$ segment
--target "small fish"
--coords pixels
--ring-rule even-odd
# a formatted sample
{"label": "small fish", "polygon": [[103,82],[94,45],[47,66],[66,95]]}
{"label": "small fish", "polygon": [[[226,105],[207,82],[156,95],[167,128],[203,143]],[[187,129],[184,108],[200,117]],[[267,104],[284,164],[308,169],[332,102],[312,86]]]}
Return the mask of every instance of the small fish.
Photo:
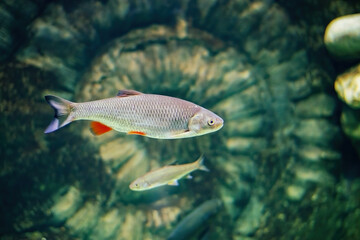
{"label": "small fish", "polygon": [[94,101],[79,103],[74,103],[56,96],[49,95],[45,96],[46,100],[54,110],[55,114],[54,118],[45,131],[45,133],[53,132],[76,120],[91,120],[91,130],[96,135],[100,135],[113,130],[130,134],[135,134],[145,136],[152,138],[167,139],[184,138],[198,136],[213,132],[219,130],[223,125],[223,119],[210,111],[193,103],[177,98],[167,96],[151,94],[144,94],[140,92],[132,90],[120,90],[116,97]]}
{"label": "small fish", "polygon": [[187,175],[191,179],[190,173],[196,170],[200,170],[209,171],[203,163],[205,157],[201,156],[199,159],[192,163],[185,164],[181,165],[172,165],[163,167],[149,172],[133,181],[129,186],[130,189],[134,191],[142,191],[147,190],[161,186],[166,185],[171,185],[178,186],[178,180]]}

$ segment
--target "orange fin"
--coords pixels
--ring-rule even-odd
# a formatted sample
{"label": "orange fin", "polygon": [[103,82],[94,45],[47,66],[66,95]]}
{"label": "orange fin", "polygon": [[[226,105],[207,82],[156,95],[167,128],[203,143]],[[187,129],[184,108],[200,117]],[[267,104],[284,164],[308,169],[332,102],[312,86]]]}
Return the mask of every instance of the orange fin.
{"label": "orange fin", "polygon": [[130,96],[143,94],[143,93],[133,90],[119,90],[117,96],[118,97],[126,97]]}
{"label": "orange fin", "polygon": [[101,135],[112,130],[113,129],[99,122],[93,121],[93,123],[92,121],[90,125],[91,127],[91,132],[95,135]]}
{"label": "orange fin", "polygon": [[128,134],[132,134],[146,136],[146,133],[139,131],[129,131]]}

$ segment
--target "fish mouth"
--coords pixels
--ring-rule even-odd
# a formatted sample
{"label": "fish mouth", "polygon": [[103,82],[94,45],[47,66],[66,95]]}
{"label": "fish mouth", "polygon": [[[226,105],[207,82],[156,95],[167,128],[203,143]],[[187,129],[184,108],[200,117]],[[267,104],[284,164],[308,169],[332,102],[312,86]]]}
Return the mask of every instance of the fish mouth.
{"label": "fish mouth", "polygon": [[224,124],[224,120],[220,118],[218,123],[216,124],[215,125],[216,130],[220,130],[223,126]]}
{"label": "fish mouth", "polygon": [[129,185],[130,190],[135,191],[144,191],[144,189],[138,185],[137,187],[134,183],[133,183]]}
{"label": "fish mouth", "polygon": [[133,183],[129,185],[129,189],[133,190],[134,191],[138,191],[138,187],[137,189]]}

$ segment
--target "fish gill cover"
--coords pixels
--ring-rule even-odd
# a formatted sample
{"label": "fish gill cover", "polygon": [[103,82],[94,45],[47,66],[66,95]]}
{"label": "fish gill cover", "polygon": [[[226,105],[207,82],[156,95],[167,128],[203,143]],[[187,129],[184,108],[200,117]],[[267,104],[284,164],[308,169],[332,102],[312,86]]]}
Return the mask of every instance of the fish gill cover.
{"label": "fish gill cover", "polygon": [[[340,1],[304,1],[302,7],[288,1],[202,1],[158,1],[154,0],[136,1],[119,0],[97,1],[61,1],[51,2],[24,0],[20,3],[5,1],[0,3],[1,55],[0,80],[1,109],[2,113],[0,187],[0,235],[5,239],[166,239],[178,223],[205,200],[217,198],[223,202],[223,207],[196,232],[194,237],[204,234],[211,239],[293,239],[297,237],[304,239],[357,239],[360,235],[356,222],[360,221],[359,206],[359,190],[358,157],[342,134],[339,121],[339,102],[333,90],[334,76],[341,67],[333,62],[324,49],[322,38],[327,23],[337,16],[354,12],[360,9],[359,3]],[[42,132],[51,119],[50,108],[43,99],[43,95],[52,94],[74,101],[87,101],[115,96],[120,89],[133,89],[141,92],[162,94],[188,100],[219,114],[226,121],[222,131],[196,138],[176,140],[157,140],[111,132],[96,138],[89,132],[89,124],[82,122],[73,123],[55,134],[46,135]],[[195,173],[192,180],[183,180],[178,187],[168,186],[143,192],[133,192],[128,187],[131,181],[149,171],[174,162],[180,164],[194,161],[201,154],[205,154],[210,172],[205,174]]]}

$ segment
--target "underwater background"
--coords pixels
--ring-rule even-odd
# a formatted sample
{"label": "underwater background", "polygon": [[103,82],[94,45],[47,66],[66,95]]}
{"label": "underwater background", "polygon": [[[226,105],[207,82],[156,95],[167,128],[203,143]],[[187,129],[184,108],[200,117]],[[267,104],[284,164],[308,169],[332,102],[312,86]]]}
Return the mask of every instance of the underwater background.
{"label": "underwater background", "polygon": [[[360,133],[359,90],[356,79],[360,79],[360,25],[348,24],[342,26],[357,26],[347,38],[356,43],[334,53],[325,47],[324,39],[325,29],[333,19],[360,12],[360,1],[332,0],[275,1],[265,0],[106,0],[52,1],[38,0],[0,1],[0,122],[0,239],[90,239],[236,239],[240,240],[295,239],[360,239]],[[43,133],[53,117],[53,111],[44,99],[45,94],[53,94],[77,102],[114,97],[121,88],[176,97],[196,103],[216,113],[224,119],[224,128],[214,133],[189,139],[161,140],[113,132],[95,137],[89,132],[89,122],[83,121],[75,122],[51,134]],[[195,161],[203,153],[205,157],[205,164],[210,172],[194,171],[193,178],[180,180],[178,186],[167,186],[136,193],[128,188],[131,181],[149,171],[175,162],[181,164]],[[177,227],[183,219],[194,220],[193,228]],[[335,80],[342,88],[334,89]],[[349,93],[356,99],[349,100]]]}

